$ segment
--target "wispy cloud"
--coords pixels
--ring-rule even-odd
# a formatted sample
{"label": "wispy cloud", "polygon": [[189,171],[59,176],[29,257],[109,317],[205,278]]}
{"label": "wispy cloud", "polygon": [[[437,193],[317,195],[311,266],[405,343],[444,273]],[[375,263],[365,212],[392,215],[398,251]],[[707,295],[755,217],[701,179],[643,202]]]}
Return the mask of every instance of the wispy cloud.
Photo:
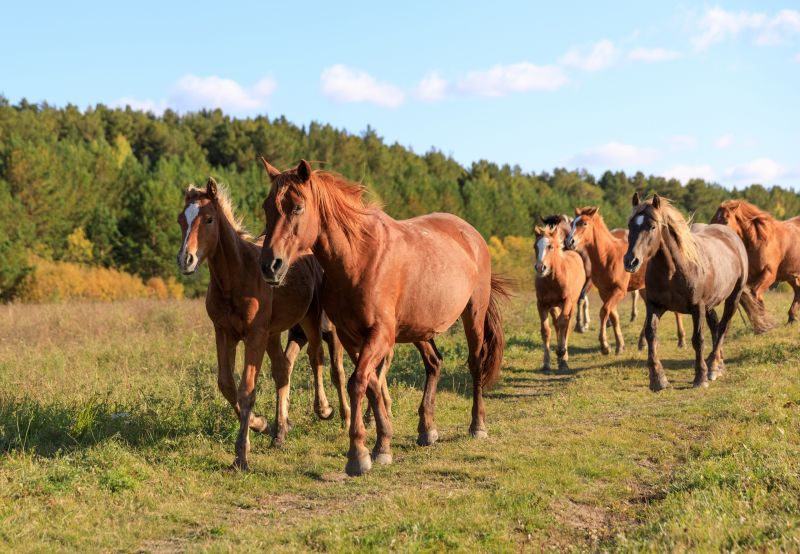
{"label": "wispy cloud", "polygon": [[747,185],[755,183],[766,185],[773,185],[777,179],[784,177],[787,173],[785,168],[777,162],[769,158],[763,157],[751,161],[745,164],[731,167],[726,170],[725,175],[736,184]]}
{"label": "wispy cloud", "polygon": [[712,167],[706,163],[702,165],[677,165],[660,173],[667,178],[674,178],[680,181],[684,184],[693,179],[699,178],[708,181],[712,181],[716,180],[716,173]]}
{"label": "wispy cloud", "polygon": [[698,33],[692,40],[693,45],[699,50],[703,50],[716,43],[745,34],[751,35],[755,43],[761,45],[774,44],[780,42],[790,35],[796,33],[800,33],[800,11],[784,9],[771,16],[761,12],[739,11],[729,11],[719,7],[714,7],[706,11],[697,23]]}
{"label": "wispy cloud", "polygon": [[714,141],[714,147],[718,149],[724,149],[728,148],[734,144],[735,138],[733,134],[728,133],[721,136]]}
{"label": "wispy cloud", "polygon": [[615,168],[641,166],[651,163],[658,158],[659,153],[656,149],[615,142],[610,142],[590,148],[574,156],[568,161],[569,165],[581,167],[590,167]]}
{"label": "wispy cloud", "polygon": [[366,72],[358,69],[351,68],[342,64],[337,64],[323,70],[320,78],[323,94],[341,103],[370,103],[386,107],[399,107],[405,100],[405,93],[398,87],[389,83],[379,81]]}
{"label": "wispy cloud", "polygon": [[636,47],[628,53],[628,59],[635,61],[650,62],[658,62],[669,61],[677,59],[682,55],[679,52],[662,48],[648,48]]}
{"label": "wispy cloud", "polygon": [[595,43],[588,48],[574,47],[567,51],[558,61],[563,65],[569,67],[576,67],[585,71],[598,71],[607,68],[617,61],[619,55],[619,51],[612,41],[604,39]]}
{"label": "wispy cloud", "polygon": [[216,76],[201,77],[193,75],[184,75],[170,89],[166,99],[158,100],[142,100],[130,97],[121,97],[111,104],[120,107],[129,106],[133,109],[161,114],[167,108],[180,112],[194,111],[205,108],[211,109],[218,108],[235,113],[252,112],[266,107],[268,98],[273,94],[277,87],[276,81],[269,77],[263,78],[250,87],[245,87],[233,80]]}
{"label": "wispy cloud", "polygon": [[458,91],[467,94],[498,97],[513,93],[532,91],[555,91],[567,83],[567,78],[561,67],[550,65],[542,66],[524,62],[510,65],[497,65],[487,70],[475,71],[468,72],[456,85]]}
{"label": "wispy cloud", "polygon": [[415,96],[421,100],[429,102],[438,101],[444,99],[446,95],[448,87],[448,82],[440,76],[438,72],[431,72],[419,82],[415,90]]}

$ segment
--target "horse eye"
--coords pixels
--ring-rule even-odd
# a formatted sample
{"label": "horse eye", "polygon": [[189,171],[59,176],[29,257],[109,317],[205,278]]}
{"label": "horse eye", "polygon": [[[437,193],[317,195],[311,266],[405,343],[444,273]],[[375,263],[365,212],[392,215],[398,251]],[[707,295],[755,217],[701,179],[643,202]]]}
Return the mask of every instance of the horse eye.
{"label": "horse eye", "polygon": [[296,205],[292,210],[292,214],[295,215],[299,215],[303,213],[304,209],[305,208],[301,205]]}
{"label": "horse eye", "polygon": [[210,224],[213,223],[213,217],[207,217],[205,221],[206,224]]}

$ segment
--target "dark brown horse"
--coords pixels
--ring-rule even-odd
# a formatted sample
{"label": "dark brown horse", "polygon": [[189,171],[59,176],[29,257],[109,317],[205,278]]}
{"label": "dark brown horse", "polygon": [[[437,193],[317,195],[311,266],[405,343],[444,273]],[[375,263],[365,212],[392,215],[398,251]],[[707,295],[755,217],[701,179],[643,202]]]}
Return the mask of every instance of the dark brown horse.
{"label": "dark brown horse", "polygon": [[433,339],[461,317],[468,343],[468,360],[473,383],[473,406],[470,433],[475,437],[486,437],[483,390],[498,379],[505,345],[497,299],[506,292],[501,281],[492,275],[489,249],[480,234],[466,222],[450,214],[433,214],[402,221],[395,220],[378,208],[363,203],[364,187],[330,172],[314,171],[304,159],[296,168],[282,173],[264,161],[273,185],[263,205],[268,226],[260,261],[262,272],[268,283],[278,284],[284,281],[289,267],[310,247],[326,272],[323,304],[356,368],[348,383],[351,405],[350,445],[346,473],[359,476],[371,468],[370,452],[365,447],[365,429],[360,414],[365,392],[376,418],[377,440],[372,456],[377,463],[391,463],[392,424],[386,413],[376,369],[397,343],[414,343],[422,356],[427,371],[423,399],[419,409],[418,444],[429,445],[438,439],[434,416],[435,396],[442,360]]}
{"label": "dark brown horse", "polygon": [[[754,328],[759,330],[768,325],[767,314],[746,286],[748,277],[748,259],[743,243],[730,228],[720,225],[695,225],[690,228],[683,215],[666,200],[656,195],[649,201],[641,202],[637,193],[633,195],[633,211],[629,221],[628,247],[624,257],[625,270],[633,274],[646,265],[645,279],[647,312],[645,326],[648,349],[648,364],[651,391],[657,392],[667,387],[668,383],[658,356],[656,332],[659,320],[666,310],[691,314],[694,326],[692,341],[695,352],[695,387],[706,386],[725,371],[722,348],[731,318],[739,301],[748,315]],[[713,341],[712,351],[706,361],[703,357],[703,319],[708,323]],[[718,319],[714,307],[724,302],[722,317]]]}
{"label": "dark brown horse", "polygon": [[[602,353],[609,354],[609,347],[606,335],[606,322],[610,319],[613,327],[616,341],[616,354],[622,353],[624,346],[624,339],[616,306],[629,291],[638,291],[644,288],[644,266],[634,274],[626,273],[622,259],[627,246],[626,231],[612,233],[606,225],[597,207],[576,208],[576,216],[572,222],[570,232],[566,240],[567,247],[574,250],[584,249],[589,255],[591,263],[591,278],[603,302],[600,314],[600,325],[599,340]],[[683,325],[680,316],[676,313],[676,323],[678,330],[678,345],[682,346],[684,339]]]}
{"label": "dark brown horse", "polygon": [[575,310],[586,280],[583,263],[580,256],[574,251],[565,251],[563,230],[560,226],[535,227],[536,275],[535,286],[538,310],[541,326],[541,336],[544,350],[543,371],[550,371],[550,333],[549,318],[552,318],[557,334],[557,344],[558,370],[568,370],[568,343],[570,331],[570,321]]}
{"label": "dark brown horse", "polygon": [[[193,274],[204,260],[209,261],[210,281],[206,297],[206,309],[215,329],[218,365],[218,387],[240,418],[240,430],[236,444],[235,468],[247,469],[247,456],[250,448],[249,429],[264,433],[270,428],[265,418],[254,415],[255,389],[265,350],[270,358],[272,375],[276,386],[276,419],[272,434],[275,445],[281,445],[288,431],[288,411],[290,376],[295,360],[306,337],[309,343],[308,354],[314,376],[314,411],[322,419],[329,419],[333,413],[325,394],[322,375],[324,367],[322,344],[323,331],[331,349],[331,377],[339,393],[340,410],[343,422],[349,423],[350,411],[344,389],[344,372],[341,346],[332,327],[322,330],[321,321],[323,316],[320,296],[323,276],[321,267],[311,254],[301,254],[286,277],[284,286],[274,289],[261,278],[258,261],[262,241],[252,242],[235,217],[227,191],[210,178],[205,190],[191,187],[185,192],[185,206],[177,218],[184,238],[176,261],[183,274]],[[245,343],[244,368],[237,392],[234,380],[236,349],[240,340]],[[280,334],[298,323],[304,334],[302,341],[290,340],[285,353],[281,348]]]}
{"label": "dark brown horse", "polygon": [[788,313],[788,323],[794,323],[797,319],[797,312],[800,305],[800,216],[783,221],[776,220],[772,215],[743,200],[732,200],[721,203],[710,222],[730,226],[742,240],[748,253],[749,265],[749,277],[748,284],[760,302],[763,302],[763,293],[776,282],[788,282],[794,291],[794,297]]}

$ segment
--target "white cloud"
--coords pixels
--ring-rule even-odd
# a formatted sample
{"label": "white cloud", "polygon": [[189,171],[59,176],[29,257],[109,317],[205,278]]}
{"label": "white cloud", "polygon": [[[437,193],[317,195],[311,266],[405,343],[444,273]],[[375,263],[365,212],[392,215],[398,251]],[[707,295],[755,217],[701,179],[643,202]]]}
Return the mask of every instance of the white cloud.
{"label": "white cloud", "polygon": [[755,183],[766,185],[774,184],[775,180],[786,175],[786,169],[775,161],[768,158],[758,158],[746,164],[732,167],[726,170],[725,175],[737,184],[742,184],[747,185]]}
{"label": "white cloud", "polygon": [[122,97],[111,104],[122,107],[129,105],[132,109],[160,114],[168,108],[181,112],[193,111],[205,108],[219,108],[229,112],[250,112],[265,108],[268,98],[277,88],[275,81],[266,76],[250,87],[244,87],[233,80],[216,76],[200,77],[193,75],[184,75],[171,88],[166,99],[157,101],[147,100],[139,100],[129,97]]}
{"label": "white cloud", "polygon": [[715,43],[747,33],[751,34],[755,43],[761,45],[779,43],[792,33],[800,33],[800,11],[784,9],[771,17],[764,13],[743,11],[735,12],[718,7],[714,7],[706,11],[698,23],[699,33],[691,40],[697,50],[703,50]]}
{"label": "white cloud", "polygon": [[497,65],[485,71],[469,71],[457,84],[457,88],[460,92],[482,96],[503,96],[511,93],[533,91],[553,91],[559,89],[567,82],[567,78],[563,71],[560,67],[550,65],[540,66],[525,62],[508,65]]}
{"label": "white cloud", "polygon": [[401,89],[391,84],[378,81],[367,73],[361,70],[351,68],[341,64],[337,64],[323,70],[320,78],[323,94],[343,103],[351,103],[364,102],[386,107],[398,107],[405,101],[405,94]]}
{"label": "white cloud", "polygon": [[698,178],[708,181],[714,181],[716,178],[716,173],[710,165],[705,164],[703,165],[677,165],[661,173],[665,178],[674,178],[685,184],[691,179]]}
{"label": "white cloud", "polygon": [[692,150],[696,148],[698,144],[696,137],[689,135],[673,135],[669,140],[670,149],[677,151],[681,151]]}
{"label": "white cloud", "polygon": [[640,167],[654,161],[658,156],[658,151],[652,148],[643,147],[615,142],[611,142],[590,148],[580,153],[569,160],[569,164],[582,167],[602,167],[603,169],[625,167]]}
{"label": "white cloud", "polygon": [[435,101],[442,100],[445,96],[447,91],[448,85],[447,81],[440,76],[437,72],[432,72],[422,79],[416,88],[416,97],[425,101]]}
{"label": "white cloud", "polygon": [[578,47],[574,47],[567,51],[559,60],[561,64],[572,67],[576,67],[586,71],[598,71],[606,68],[613,64],[619,56],[619,51],[611,41],[607,39],[603,39],[592,45],[588,52]]}
{"label": "white cloud", "polygon": [[714,143],[715,148],[720,149],[725,149],[733,145],[735,141],[734,135],[730,134],[724,134],[717,139]]}
{"label": "white cloud", "polygon": [[645,48],[637,47],[629,52],[628,57],[630,60],[647,62],[657,62],[674,60],[680,57],[680,53],[676,51],[660,48]]}

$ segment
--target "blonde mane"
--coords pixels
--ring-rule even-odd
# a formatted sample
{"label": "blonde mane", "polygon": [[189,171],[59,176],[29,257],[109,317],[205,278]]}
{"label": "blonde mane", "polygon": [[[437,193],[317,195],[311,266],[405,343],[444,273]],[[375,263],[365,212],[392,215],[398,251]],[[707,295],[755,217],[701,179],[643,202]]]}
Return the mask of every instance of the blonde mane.
{"label": "blonde mane", "polygon": [[[321,220],[328,225],[335,225],[343,231],[347,239],[351,244],[359,242],[368,232],[365,216],[372,214],[381,209],[379,205],[365,202],[363,197],[367,189],[363,184],[350,181],[338,173],[321,170],[314,170],[311,174],[309,183],[312,195],[316,201]],[[299,193],[303,194],[300,187],[305,184],[301,182],[294,172],[287,172],[276,177],[273,184],[277,208],[282,214],[282,199],[290,188],[294,187]]]}
{"label": "blonde mane", "polygon": [[[230,193],[226,185],[219,183],[217,184],[216,201],[217,207],[232,228],[240,238],[247,240],[253,240],[252,236],[244,227],[242,218],[236,215],[234,211],[231,198]],[[200,188],[190,185],[187,189],[185,193],[187,200],[192,201],[200,197],[208,198],[207,188]]]}
{"label": "blonde mane", "polygon": [[675,237],[679,250],[686,260],[692,263],[697,263],[699,259],[698,246],[695,238],[690,229],[691,223],[691,217],[687,220],[679,210],[673,206],[669,200],[659,196],[660,204],[658,210],[652,207],[653,198],[641,202],[634,207],[630,219],[649,210],[657,223],[663,226]]}

